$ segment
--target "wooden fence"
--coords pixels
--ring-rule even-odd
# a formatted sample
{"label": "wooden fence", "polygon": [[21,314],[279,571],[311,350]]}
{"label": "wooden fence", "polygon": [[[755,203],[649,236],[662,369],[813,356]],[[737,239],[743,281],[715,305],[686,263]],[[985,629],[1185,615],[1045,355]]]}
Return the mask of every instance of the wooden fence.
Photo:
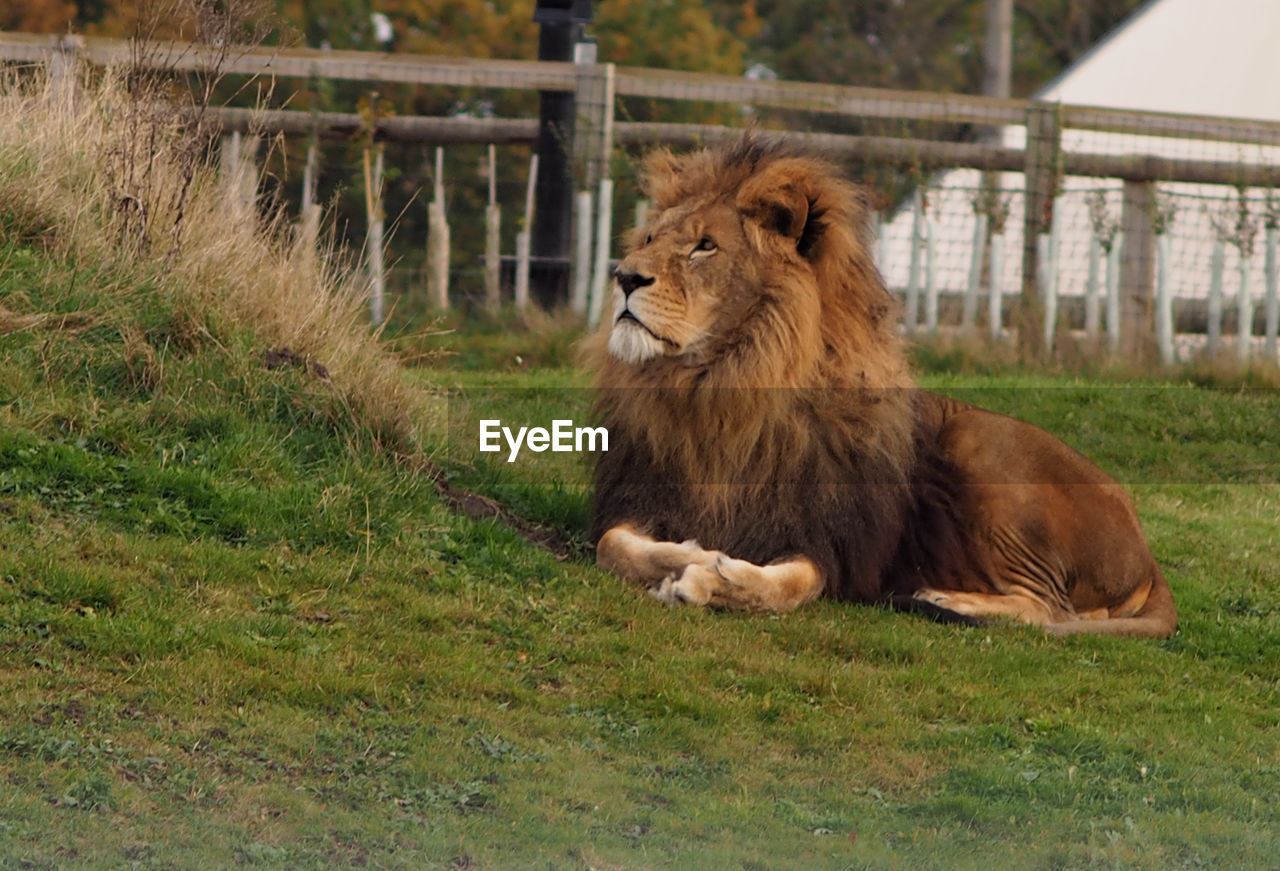
{"label": "wooden fence", "polygon": [[[609,158],[615,147],[711,143],[740,133],[720,126],[628,122],[614,117],[619,97],[715,102],[749,107],[799,110],[819,116],[972,125],[977,128],[1020,127],[1026,130],[1026,146],[876,136],[794,133],[836,156],[919,170],[966,167],[987,172],[1018,172],[1025,178],[1026,207],[1022,211],[1021,308],[1037,320],[1044,318],[1043,260],[1057,186],[1064,175],[1122,179],[1124,191],[1120,228],[1126,253],[1117,284],[1119,350],[1139,354],[1168,313],[1155,311],[1159,236],[1154,204],[1156,181],[1272,188],[1280,170],[1267,162],[1066,151],[1063,147],[1063,132],[1079,130],[1264,147],[1280,146],[1280,123],[1132,111],[954,94],[936,94],[813,83],[751,80],[731,76],[590,64],[438,57],[267,47],[214,47],[180,43],[150,44],[141,49],[122,39],[58,38],[0,32],[0,62],[47,62],[64,69],[71,56],[94,65],[124,65],[140,61],[177,72],[211,68],[240,75],[573,93],[577,110],[571,146],[580,201],[591,211],[578,222],[579,233],[606,234],[595,245],[579,245],[591,258],[575,266],[577,277],[594,272],[588,301],[575,294],[574,306],[599,311],[593,300],[604,292],[600,263],[608,261]],[[371,132],[358,114],[223,109],[215,114],[226,131],[291,134],[339,139],[371,134],[371,141],[474,144],[535,143],[538,131],[536,120],[421,117],[376,118]],[[1274,358],[1276,323],[1275,281],[1269,281],[1264,331]]]}

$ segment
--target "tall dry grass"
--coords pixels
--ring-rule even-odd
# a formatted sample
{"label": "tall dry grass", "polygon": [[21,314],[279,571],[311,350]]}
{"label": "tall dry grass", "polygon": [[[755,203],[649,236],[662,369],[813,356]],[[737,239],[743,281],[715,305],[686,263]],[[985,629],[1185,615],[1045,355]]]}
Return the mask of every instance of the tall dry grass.
{"label": "tall dry grass", "polygon": [[248,331],[261,351],[286,348],[323,366],[342,404],[358,426],[402,450],[417,444],[419,427],[425,424],[431,398],[405,380],[399,366],[370,329],[366,313],[367,287],[356,271],[342,267],[333,253],[302,248],[284,214],[262,214],[209,165],[209,133],[190,123],[191,113],[157,99],[154,89],[131,90],[123,74],[76,75],[74,88],[29,71],[0,78],[0,230],[28,235],[80,263],[91,262],[125,278],[112,283],[126,308],[141,283],[151,288],[195,334],[215,345],[232,333]]}

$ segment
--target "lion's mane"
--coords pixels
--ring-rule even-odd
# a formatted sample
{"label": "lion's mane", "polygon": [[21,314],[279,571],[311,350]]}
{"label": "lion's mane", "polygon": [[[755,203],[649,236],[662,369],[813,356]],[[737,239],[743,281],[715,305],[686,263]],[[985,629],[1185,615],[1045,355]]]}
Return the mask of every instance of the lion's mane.
{"label": "lion's mane", "polygon": [[[593,529],[595,539],[618,522],[636,522],[657,539],[696,538],[701,545],[761,564],[800,553],[811,557],[823,573],[831,596],[869,601],[920,586],[920,565],[946,566],[960,553],[948,500],[955,498],[954,473],[934,453],[935,398],[914,389],[900,342],[893,330],[895,306],[870,257],[867,214],[862,194],[828,161],[752,134],[730,145],[678,157],[661,150],[646,161],[643,183],[655,215],[717,201],[735,204],[751,260],[735,264],[736,274],[752,276],[737,292],[747,297],[744,318],[718,338],[711,353],[627,363],[607,352],[608,323],[585,347],[596,374],[599,413],[610,431],[610,450],[597,461]],[[645,230],[638,227],[630,247],[640,245]]]}

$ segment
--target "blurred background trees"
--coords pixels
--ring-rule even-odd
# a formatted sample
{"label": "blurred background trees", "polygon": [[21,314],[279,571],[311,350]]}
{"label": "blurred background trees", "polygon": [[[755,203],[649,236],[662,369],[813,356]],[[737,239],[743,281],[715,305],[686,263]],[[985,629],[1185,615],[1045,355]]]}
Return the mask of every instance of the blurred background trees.
{"label": "blurred background trees", "polygon": [[[739,74],[754,63],[764,64],[784,79],[976,93],[981,82],[985,0],[738,0],[602,0],[594,4],[593,34],[599,39],[601,57],[618,64]],[[270,0],[264,5],[295,30],[299,41],[314,47],[373,50],[382,48],[372,20],[373,12],[385,15],[394,29],[393,50],[424,54],[533,59],[536,55],[538,30],[533,21],[534,0],[495,3],[488,0]],[[1026,96],[1082,54],[1141,4],[1142,0],[1014,0],[1014,95]],[[161,5],[155,0],[115,3],[104,0],[7,0],[0,9],[0,30],[58,33],[70,31],[127,37],[147,8]]]}

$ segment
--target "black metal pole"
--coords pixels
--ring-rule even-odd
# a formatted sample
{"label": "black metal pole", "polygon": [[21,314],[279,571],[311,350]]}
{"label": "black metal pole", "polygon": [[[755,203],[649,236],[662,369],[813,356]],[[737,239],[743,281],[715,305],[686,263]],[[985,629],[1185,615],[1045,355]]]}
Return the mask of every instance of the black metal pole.
{"label": "black metal pole", "polygon": [[[534,222],[532,230],[530,287],[535,299],[545,308],[553,308],[568,301],[569,263],[574,187],[570,171],[575,109],[573,92],[543,91],[540,95],[540,121],[537,151],[539,158]],[[540,24],[538,60],[572,62],[575,43],[582,37],[586,23],[591,19],[590,3],[585,0],[538,0],[533,19]]]}

